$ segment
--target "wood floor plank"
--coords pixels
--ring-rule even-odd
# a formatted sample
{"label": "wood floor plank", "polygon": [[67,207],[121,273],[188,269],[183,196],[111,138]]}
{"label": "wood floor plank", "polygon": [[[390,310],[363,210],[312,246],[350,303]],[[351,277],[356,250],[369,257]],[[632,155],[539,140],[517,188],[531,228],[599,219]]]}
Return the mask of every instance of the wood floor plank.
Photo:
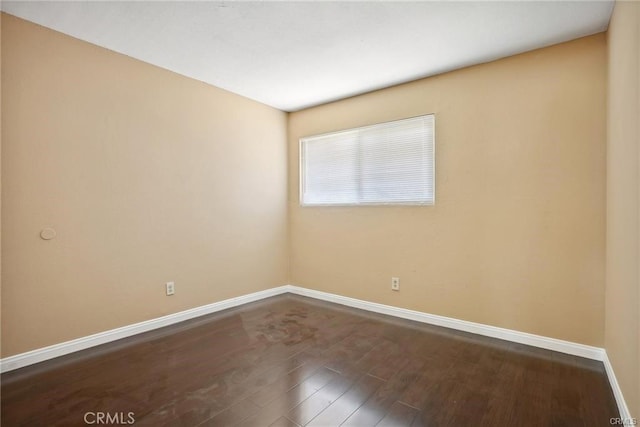
{"label": "wood floor plank", "polygon": [[367,400],[385,381],[370,375],[365,375],[350,389],[332,403],[308,423],[305,425],[318,427],[335,426],[339,426]]}
{"label": "wood floor plank", "polygon": [[397,427],[410,426],[419,411],[415,408],[410,407],[400,402],[395,402],[390,408],[386,415],[376,426],[379,427]]}
{"label": "wood floor plank", "polygon": [[197,426],[208,427],[231,425],[236,424],[244,420],[259,411],[260,407],[245,399],[239,402],[201,423]]}
{"label": "wood floor plank", "polygon": [[340,376],[336,373],[324,367],[319,369],[316,373],[283,393],[279,394],[252,416],[235,425],[246,427],[254,427],[258,425],[269,425],[314,394],[333,380]]}
{"label": "wood floor plank", "polygon": [[299,425],[305,425],[330,405],[349,389],[353,385],[356,379],[337,374],[336,377],[328,383],[288,412],[285,416]]}
{"label": "wood floor plank", "polygon": [[270,427],[298,427],[300,426],[289,419],[283,416],[284,417],[281,417],[273,423],[268,426]]}
{"label": "wood floor plank", "polygon": [[416,359],[404,359],[399,364],[399,369],[391,379],[386,382],[372,395],[353,413],[352,413],[342,425],[351,427],[368,426],[374,426],[383,419],[393,404],[400,398],[402,394],[418,377],[426,361],[421,358]]}
{"label": "wood floor plank", "polygon": [[[315,374],[328,375],[331,371],[323,369],[323,364],[317,360],[312,360],[287,373],[275,381],[256,391],[247,398],[260,407],[264,407],[274,400],[280,397],[293,388],[297,386],[306,379]],[[310,386],[315,390],[317,388]]]}
{"label": "wood floor plank", "polygon": [[83,418],[87,412],[134,414],[136,425],[167,426],[335,426],[413,425],[420,426],[472,425],[476,427],[510,426],[601,426],[618,416],[616,404],[602,363],[547,350],[393,318],[297,296],[281,295],[97,347],[1,375],[1,409],[3,426],[66,426],[85,425]]}

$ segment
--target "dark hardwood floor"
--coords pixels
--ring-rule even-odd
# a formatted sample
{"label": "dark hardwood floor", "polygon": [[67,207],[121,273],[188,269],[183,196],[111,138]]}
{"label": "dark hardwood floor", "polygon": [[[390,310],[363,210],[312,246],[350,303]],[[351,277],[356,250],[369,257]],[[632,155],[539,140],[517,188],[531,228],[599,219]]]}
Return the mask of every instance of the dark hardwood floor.
{"label": "dark hardwood floor", "polygon": [[370,313],[291,295],[283,295],[80,352],[2,375],[1,413],[3,426],[69,426],[106,421],[154,426],[419,426],[608,426],[610,418],[619,416],[602,363],[540,349]]}

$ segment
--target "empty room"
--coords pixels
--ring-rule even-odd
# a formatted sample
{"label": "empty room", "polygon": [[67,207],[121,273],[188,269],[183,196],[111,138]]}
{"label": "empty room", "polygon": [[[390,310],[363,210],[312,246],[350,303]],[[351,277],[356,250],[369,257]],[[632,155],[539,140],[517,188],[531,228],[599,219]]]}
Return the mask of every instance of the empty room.
{"label": "empty room", "polygon": [[143,425],[148,426],[537,426],[635,426],[640,420],[640,1],[95,1],[21,1],[1,3],[1,251],[0,420],[3,426]]}

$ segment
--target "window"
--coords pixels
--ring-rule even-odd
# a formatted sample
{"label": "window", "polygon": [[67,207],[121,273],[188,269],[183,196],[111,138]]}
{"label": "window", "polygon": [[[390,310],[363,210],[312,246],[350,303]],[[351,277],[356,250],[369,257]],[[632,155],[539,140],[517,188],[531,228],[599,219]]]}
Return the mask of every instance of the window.
{"label": "window", "polygon": [[300,163],[301,169],[300,196],[301,204],[306,206],[323,205],[350,205],[405,204],[430,205],[434,203],[434,115],[423,116],[304,138],[300,139]]}

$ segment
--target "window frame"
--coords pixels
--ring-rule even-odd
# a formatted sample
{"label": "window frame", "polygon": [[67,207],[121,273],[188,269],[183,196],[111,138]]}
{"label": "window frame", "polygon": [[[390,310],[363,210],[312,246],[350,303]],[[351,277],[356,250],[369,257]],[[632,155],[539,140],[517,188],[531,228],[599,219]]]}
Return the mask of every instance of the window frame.
{"label": "window frame", "polygon": [[[301,137],[298,141],[299,191],[299,206],[304,207],[343,207],[366,206],[409,206],[426,207],[435,205],[436,195],[436,113],[427,113],[418,115],[361,126],[350,128],[346,128],[328,132]],[[303,149],[304,141],[311,138],[319,138],[331,135],[336,135],[341,133],[365,129],[400,121],[420,118],[429,116],[432,116],[432,132],[431,157],[433,174],[432,175],[432,181],[433,195],[432,200],[428,201],[378,202],[328,203],[304,203],[304,193],[306,173],[304,166],[305,161],[304,156],[305,150]]]}

